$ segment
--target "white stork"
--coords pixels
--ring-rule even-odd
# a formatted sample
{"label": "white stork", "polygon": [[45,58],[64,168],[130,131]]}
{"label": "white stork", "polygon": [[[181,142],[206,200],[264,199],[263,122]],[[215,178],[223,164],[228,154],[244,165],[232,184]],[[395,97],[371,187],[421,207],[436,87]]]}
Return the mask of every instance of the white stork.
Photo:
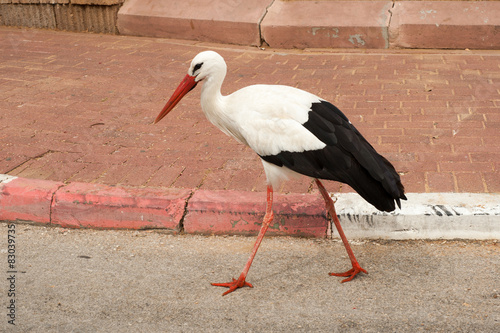
{"label": "white stork", "polygon": [[348,184],[366,200],[380,210],[389,212],[394,210],[396,202],[400,208],[400,199],[406,200],[404,189],[399,176],[390,162],[377,153],[340,110],[330,103],[308,92],[292,87],[280,85],[254,85],[246,87],[226,96],[221,95],[221,88],[227,69],[225,61],[217,52],[206,51],[198,54],[192,61],[187,74],[156,119],[155,124],[168,114],[182,98],[200,82],[204,81],[201,93],[201,107],[207,118],[211,122],[223,132],[253,149],[261,158],[267,179],[267,204],[266,213],[259,233],[249,259],[238,279],[228,283],[213,283],[212,285],[230,288],[223,295],[245,286],[254,287],[245,280],[259,246],[273,218],[272,204],[273,190],[292,175],[297,173],[314,178],[326,205],[327,210],[339,233],[352,263],[352,269],[342,273],[328,273],[332,275],[346,277],[342,282],[350,281],[360,272],[368,273],[358,263],[349,245],[336,214],[333,201],[319,179],[333,180]]}

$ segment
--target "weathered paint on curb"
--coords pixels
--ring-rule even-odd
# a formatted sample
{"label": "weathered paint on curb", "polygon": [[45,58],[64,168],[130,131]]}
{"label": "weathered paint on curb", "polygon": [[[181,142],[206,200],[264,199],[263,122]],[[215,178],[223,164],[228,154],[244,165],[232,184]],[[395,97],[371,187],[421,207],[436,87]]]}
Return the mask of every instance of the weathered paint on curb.
{"label": "weathered paint on curb", "polygon": [[[265,193],[257,192],[192,190],[185,189],[135,188],[83,183],[63,183],[54,181],[20,178],[0,174],[0,221],[25,221],[66,227],[111,229],[118,228],[136,229],[159,228],[178,232],[182,227],[186,233],[255,235],[259,230],[265,209]],[[395,239],[500,239],[500,194],[448,193],[408,193],[408,200],[402,203],[402,209],[391,213],[379,212],[354,193],[337,194],[336,209],[348,238]],[[325,237],[327,226],[326,214],[323,201],[318,193],[306,194],[274,194],[275,221],[269,229],[269,235],[287,235],[311,237]],[[333,230],[334,238],[337,231]]]}
{"label": "weathered paint on curb", "polygon": [[[256,235],[260,229],[266,208],[266,194],[259,192],[215,191],[196,191],[190,200],[187,209],[187,213],[184,220],[184,228],[187,233],[214,234],[227,234]],[[274,213],[274,219],[268,230],[269,235],[288,235],[310,237],[325,237],[327,224],[324,202],[319,195],[295,194],[283,195],[275,194],[273,207]]]}
{"label": "weathered paint on curb", "polygon": [[0,221],[24,221],[78,228],[101,228],[108,229],[121,228],[134,229],[157,228],[168,229],[174,232],[179,231],[179,225],[183,217],[187,200],[191,194],[191,190],[179,189],[161,189],[116,187],[99,184],[73,183],[66,184],[54,181],[20,178],[12,178],[2,177],[6,179],[0,183]]}
{"label": "weathered paint on curb", "polygon": [[179,232],[179,224],[184,213],[187,198],[191,195],[191,191],[182,189],[159,189],[115,187],[99,184],[71,183],[56,192],[54,197],[51,223],[67,227],[80,227],[112,229],[117,228],[137,229],[152,228],[161,228]]}
{"label": "weathered paint on curb", "polygon": [[20,220],[46,224],[50,223],[51,217],[51,204],[53,196],[57,189],[64,185],[62,182],[57,182],[44,180],[20,178],[14,177],[6,180],[4,176],[5,181],[0,181],[0,221],[13,221]]}
{"label": "weathered paint on curb", "polygon": [[407,193],[408,201],[402,201],[402,208],[390,213],[380,212],[353,193],[337,194],[338,199],[336,205],[338,214],[346,234],[353,238],[394,239],[400,240],[407,239],[500,239],[500,194],[469,193]]}

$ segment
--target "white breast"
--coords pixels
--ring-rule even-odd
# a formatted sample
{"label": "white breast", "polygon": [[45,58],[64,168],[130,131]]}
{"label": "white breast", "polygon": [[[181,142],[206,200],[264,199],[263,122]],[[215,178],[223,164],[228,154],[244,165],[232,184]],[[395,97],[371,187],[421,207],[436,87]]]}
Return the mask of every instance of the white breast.
{"label": "white breast", "polygon": [[282,151],[299,152],[309,150],[321,149],[325,147],[324,143],[302,126],[308,119],[308,114],[312,103],[321,101],[318,97],[309,93],[292,87],[275,85],[254,85],[242,89],[222,99],[226,115],[228,120],[222,125],[227,128],[221,130],[231,135],[241,142],[245,143],[261,156],[278,154]]}

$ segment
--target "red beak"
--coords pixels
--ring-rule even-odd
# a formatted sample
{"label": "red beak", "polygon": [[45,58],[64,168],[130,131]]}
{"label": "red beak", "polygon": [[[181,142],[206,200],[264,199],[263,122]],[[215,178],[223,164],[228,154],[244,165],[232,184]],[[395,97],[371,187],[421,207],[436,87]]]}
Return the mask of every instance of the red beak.
{"label": "red beak", "polygon": [[170,98],[160,113],[155,120],[154,125],[167,115],[178,103],[184,96],[196,86],[198,82],[195,81],[195,77],[188,74],[184,78]]}

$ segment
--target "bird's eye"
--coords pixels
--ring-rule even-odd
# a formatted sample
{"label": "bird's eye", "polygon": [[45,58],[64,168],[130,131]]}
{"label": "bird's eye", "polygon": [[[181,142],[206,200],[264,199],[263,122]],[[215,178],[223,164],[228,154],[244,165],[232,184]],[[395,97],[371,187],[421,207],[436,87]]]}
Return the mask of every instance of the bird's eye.
{"label": "bird's eye", "polygon": [[196,64],[193,69],[193,76],[197,70],[198,71],[202,66],[203,64],[203,62]]}

